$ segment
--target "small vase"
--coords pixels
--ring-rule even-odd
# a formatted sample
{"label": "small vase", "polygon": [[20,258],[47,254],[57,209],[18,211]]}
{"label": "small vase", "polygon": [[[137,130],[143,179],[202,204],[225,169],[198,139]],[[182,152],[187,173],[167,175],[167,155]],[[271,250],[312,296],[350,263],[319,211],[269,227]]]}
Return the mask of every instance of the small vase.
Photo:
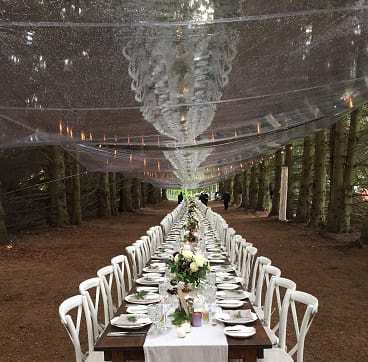
{"label": "small vase", "polygon": [[188,321],[184,323],[183,322],[182,326],[185,330],[185,331],[187,334],[191,332],[191,325],[189,321]]}
{"label": "small vase", "polygon": [[185,283],[182,289],[182,292],[185,294],[189,294],[192,290],[192,288],[190,284]]}
{"label": "small vase", "polygon": [[177,337],[182,338],[186,337],[186,330],[185,323],[181,325],[176,327],[176,329]]}

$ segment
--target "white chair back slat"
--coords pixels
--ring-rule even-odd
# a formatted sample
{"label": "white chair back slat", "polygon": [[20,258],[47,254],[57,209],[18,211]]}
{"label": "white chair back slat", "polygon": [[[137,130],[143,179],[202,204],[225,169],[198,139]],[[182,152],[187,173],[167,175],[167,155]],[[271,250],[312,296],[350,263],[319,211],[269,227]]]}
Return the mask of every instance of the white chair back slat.
{"label": "white chair back slat", "polygon": [[114,283],[115,279],[114,272],[114,266],[110,265],[97,270],[97,275],[101,280],[101,290],[104,303],[107,303],[109,312],[109,321],[112,319],[117,310],[117,306],[114,304],[113,297],[113,287],[115,283],[117,295],[118,293],[118,288],[116,282]]}

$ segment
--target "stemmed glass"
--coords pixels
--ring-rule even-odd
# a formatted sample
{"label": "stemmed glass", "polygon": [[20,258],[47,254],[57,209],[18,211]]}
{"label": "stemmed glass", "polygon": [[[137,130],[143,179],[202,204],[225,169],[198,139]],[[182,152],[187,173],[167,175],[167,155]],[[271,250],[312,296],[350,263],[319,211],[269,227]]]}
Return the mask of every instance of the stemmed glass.
{"label": "stemmed glass", "polygon": [[168,290],[170,286],[170,285],[167,279],[163,282],[164,283],[159,284],[159,293],[161,297],[161,305],[163,317],[163,326],[165,330],[167,326],[167,321],[168,301],[168,296],[169,298]]}

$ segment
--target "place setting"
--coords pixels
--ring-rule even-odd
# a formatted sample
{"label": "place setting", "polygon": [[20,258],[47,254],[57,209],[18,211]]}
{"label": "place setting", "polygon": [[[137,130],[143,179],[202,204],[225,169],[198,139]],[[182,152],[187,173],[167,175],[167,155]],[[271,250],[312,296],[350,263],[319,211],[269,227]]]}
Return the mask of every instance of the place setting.
{"label": "place setting", "polygon": [[151,292],[145,291],[141,291],[133,294],[131,294],[125,297],[125,301],[129,303],[138,304],[149,304],[156,303],[160,302],[161,298],[159,294]]}

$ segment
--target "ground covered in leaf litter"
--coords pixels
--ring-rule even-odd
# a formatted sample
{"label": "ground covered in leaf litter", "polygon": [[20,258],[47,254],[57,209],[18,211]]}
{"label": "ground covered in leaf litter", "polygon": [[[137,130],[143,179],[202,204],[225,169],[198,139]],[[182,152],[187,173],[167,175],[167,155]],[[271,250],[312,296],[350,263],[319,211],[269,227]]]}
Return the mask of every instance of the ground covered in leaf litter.
{"label": "ground covered in leaf litter", "polygon": [[[132,214],[122,214],[116,217],[86,221],[79,227],[71,227],[35,231],[18,235],[12,249],[0,246],[0,304],[2,328],[0,328],[0,360],[6,362],[74,361],[73,348],[58,318],[58,306],[66,298],[78,293],[78,286],[80,282],[95,275],[97,269],[109,264],[112,257],[123,252],[125,246],[135,241],[152,225],[157,225],[162,218],[175,204],[167,203]],[[212,205],[216,211],[223,213],[228,223],[257,247],[260,255],[268,256],[282,271],[283,276],[295,280],[298,289],[314,294],[320,300],[319,312],[307,337],[305,351],[305,362],[320,361],[368,361],[368,331],[367,327],[368,293],[368,249],[345,248],[345,243],[319,233],[301,225],[280,223],[261,214],[249,214],[239,209],[231,208],[225,213],[217,202]]]}

